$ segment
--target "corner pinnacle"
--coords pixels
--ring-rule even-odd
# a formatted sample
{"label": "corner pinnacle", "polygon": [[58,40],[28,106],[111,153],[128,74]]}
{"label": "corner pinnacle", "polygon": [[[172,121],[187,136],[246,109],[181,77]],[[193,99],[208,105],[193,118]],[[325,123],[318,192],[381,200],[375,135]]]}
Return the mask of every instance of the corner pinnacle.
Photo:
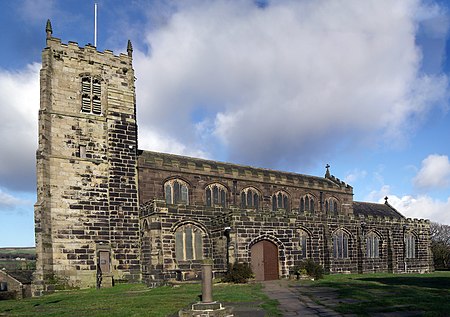
{"label": "corner pinnacle", "polygon": [[45,30],[47,35],[47,39],[52,37],[52,26],[49,18],[47,21]]}
{"label": "corner pinnacle", "polygon": [[127,47],[127,52],[129,57],[133,57],[132,56],[133,49],[132,44],[130,40],[128,40]]}

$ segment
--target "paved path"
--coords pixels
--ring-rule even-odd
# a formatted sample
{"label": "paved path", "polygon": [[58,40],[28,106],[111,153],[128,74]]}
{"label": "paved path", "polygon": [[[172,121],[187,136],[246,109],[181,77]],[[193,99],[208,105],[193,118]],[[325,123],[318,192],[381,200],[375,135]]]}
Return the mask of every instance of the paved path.
{"label": "paved path", "polygon": [[[331,288],[321,287],[315,287],[301,286],[288,280],[264,281],[264,291],[270,298],[278,300],[280,304],[279,308],[285,317],[297,316],[308,317],[312,316],[327,317],[341,316],[348,317],[353,317],[358,315],[348,314],[342,314],[335,312],[332,308],[343,302],[353,303],[357,300],[338,298],[336,291]],[[369,312],[368,315],[372,317],[412,317],[423,316],[423,312],[417,311],[399,311],[397,312],[388,312],[384,313],[378,312]],[[318,301],[326,306],[317,304],[314,300]]]}
{"label": "paved path", "polygon": [[315,303],[307,296],[300,294],[298,288],[289,287],[289,280],[275,280],[273,281],[268,281],[264,282],[264,291],[270,298],[278,300],[280,304],[279,307],[285,317],[298,316],[307,317],[314,316],[327,317],[344,316],[324,306]]}

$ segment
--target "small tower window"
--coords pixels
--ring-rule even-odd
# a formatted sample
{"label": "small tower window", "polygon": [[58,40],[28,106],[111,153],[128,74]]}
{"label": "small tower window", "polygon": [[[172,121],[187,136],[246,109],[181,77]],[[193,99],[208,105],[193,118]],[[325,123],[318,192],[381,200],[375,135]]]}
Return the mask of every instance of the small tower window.
{"label": "small tower window", "polygon": [[92,77],[87,76],[82,78],[81,93],[82,91],[81,102],[81,112],[86,113],[90,113],[98,115],[102,114],[101,99],[101,86],[100,79]]}

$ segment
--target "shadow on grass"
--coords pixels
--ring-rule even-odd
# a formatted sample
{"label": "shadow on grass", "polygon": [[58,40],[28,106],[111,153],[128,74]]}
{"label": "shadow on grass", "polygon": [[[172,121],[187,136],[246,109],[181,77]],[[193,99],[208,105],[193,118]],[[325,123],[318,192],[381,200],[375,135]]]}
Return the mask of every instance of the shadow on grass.
{"label": "shadow on grass", "polygon": [[378,278],[358,278],[358,280],[363,281],[367,281],[381,283],[387,285],[399,285],[420,287],[427,288],[440,289],[444,289],[448,290],[450,287],[450,277],[410,277],[394,276],[396,277]]}
{"label": "shadow on grass", "polygon": [[[450,276],[387,276],[372,276],[368,277],[360,276],[352,276],[326,279],[319,285],[334,288],[337,292],[340,303],[335,309],[342,313],[352,313],[361,316],[367,316],[371,313],[400,312],[410,312],[414,316],[418,315],[423,316],[449,316],[450,306]],[[351,299],[355,302],[349,302],[344,299]]]}

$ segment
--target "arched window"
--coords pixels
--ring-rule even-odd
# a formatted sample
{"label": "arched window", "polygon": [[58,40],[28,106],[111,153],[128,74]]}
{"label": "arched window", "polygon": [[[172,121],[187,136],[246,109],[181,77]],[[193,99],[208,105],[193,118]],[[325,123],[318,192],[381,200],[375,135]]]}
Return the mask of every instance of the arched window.
{"label": "arched window", "polygon": [[308,233],[304,230],[300,229],[299,232],[299,240],[300,254],[300,258],[305,259],[308,257],[308,248],[309,240],[310,238]]}
{"label": "arched window", "polygon": [[300,198],[300,212],[308,211],[309,212],[314,212],[315,208],[314,202],[314,198],[310,195],[306,195]]}
{"label": "arched window", "polygon": [[259,202],[260,196],[258,192],[255,188],[249,187],[242,190],[240,196],[241,194],[241,207],[244,208],[253,208],[258,209],[259,207]]}
{"label": "arched window", "polygon": [[188,196],[188,187],[187,183],[181,180],[177,179],[173,179],[166,182],[164,186],[166,203],[171,204],[187,204],[189,203]]}
{"label": "arched window", "polygon": [[275,211],[279,209],[282,209],[289,210],[289,202],[288,195],[284,192],[280,191],[272,195],[272,210]]}
{"label": "arched window", "polygon": [[337,215],[339,211],[339,204],[336,198],[328,198],[325,202],[325,209],[328,215]]}
{"label": "arched window", "polygon": [[94,77],[86,76],[82,77],[81,84],[81,112],[88,113],[97,114],[95,115],[100,115],[102,111],[101,102],[101,86],[100,79]]}
{"label": "arched window", "polygon": [[348,258],[348,247],[349,235],[344,231],[340,229],[333,234],[333,256],[334,258],[341,259]]}
{"label": "arched window", "polygon": [[405,236],[405,257],[408,258],[416,258],[416,239],[415,235],[411,233],[407,233]]}
{"label": "arched window", "polygon": [[219,206],[226,207],[226,199],[227,191],[225,187],[223,185],[219,184],[211,184],[205,188],[206,205],[210,207],[213,206]]}
{"label": "arched window", "polygon": [[196,226],[191,224],[187,224],[177,229],[175,233],[175,249],[176,259],[180,261],[193,260],[199,260],[203,259],[203,231]]}
{"label": "arched window", "polygon": [[380,254],[379,251],[379,247],[380,241],[379,237],[376,233],[372,232],[371,232],[367,234],[366,239],[366,254],[367,258],[379,258]]}

